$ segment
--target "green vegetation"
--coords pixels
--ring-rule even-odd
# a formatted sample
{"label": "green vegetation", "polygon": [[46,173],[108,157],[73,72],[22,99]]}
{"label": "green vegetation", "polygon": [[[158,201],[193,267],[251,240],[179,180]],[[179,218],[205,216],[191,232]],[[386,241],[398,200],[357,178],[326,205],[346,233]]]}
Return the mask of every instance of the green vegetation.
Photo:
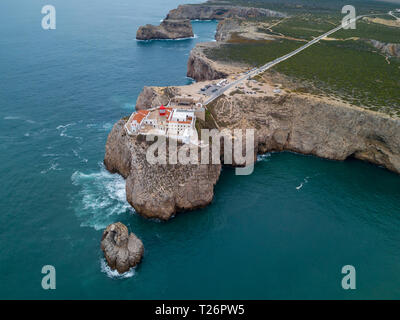
{"label": "green vegetation", "polygon": [[[367,107],[372,110],[385,112],[389,114],[400,116],[400,59],[390,59],[389,65],[384,56],[374,51],[373,47],[365,42],[349,40],[350,41],[324,41],[313,46],[276,66],[275,70],[304,84],[295,92],[308,92],[319,95],[329,95],[343,99],[355,105]],[[209,50],[207,54],[210,58],[218,60],[240,62],[256,66],[260,66],[299,47],[303,43],[296,41],[282,40],[280,41],[260,41],[254,43],[227,44],[218,49]]]}
{"label": "green vegetation", "polygon": [[[377,49],[370,44],[368,40],[372,39],[387,43],[400,43],[400,29],[364,20],[358,20],[356,30],[340,30],[329,37],[339,40],[322,41],[297,55],[281,63],[267,72],[281,74],[289,83],[296,84],[291,87],[293,92],[310,93],[320,96],[329,96],[335,99],[341,99],[356,105],[394,115],[400,116],[400,59],[386,57]],[[296,49],[314,37],[322,34],[340,24],[342,16],[341,9],[346,1],[312,0],[285,0],[281,1],[269,0],[231,0],[232,4],[267,8],[287,12],[292,15],[270,29],[260,24],[258,31],[277,37],[275,41],[256,40],[244,39],[237,34],[233,35],[230,42],[215,49],[210,49],[204,53],[213,60],[239,62],[254,66],[261,66]],[[372,12],[387,12],[395,7],[394,4],[364,0],[356,0],[351,3],[357,7],[357,14],[364,14]],[[257,76],[257,81],[263,81],[263,76]],[[271,20],[269,24],[273,24],[279,20]],[[381,19],[390,17],[380,16]]]}
{"label": "green vegetation", "polygon": [[338,39],[344,39],[352,37],[356,37],[366,39],[373,39],[388,43],[400,43],[400,28],[396,27],[391,27],[375,23],[363,21],[357,21],[357,28],[354,30],[340,30],[332,36]]}
{"label": "green vegetation", "polygon": [[279,41],[253,41],[250,43],[237,43],[224,45],[217,49],[210,49],[205,51],[206,55],[213,60],[226,61],[238,61],[250,64],[256,66],[260,66],[292,51],[304,44],[301,42],[285,40],[281,40]]}
{"label": "green vegetation", "polygon": [[241,90],[237,89],[231,92],[230,93],[229,95],[232,96],[236,94],[243,94],[245,93]]}
{"label": "green vegetation", "polygon": [[360,48],[355,49],[360,42],[350,41],[343,45],[343,42],[323,42],[311,47],[290,59],[276,66],[276,70],[288,76],[294,77],[301,81],[310,82],[318,89],[326,94],[337,96],[356,105],[364,106],[392,114],[399,114],[400,110],[400,61],[392,59],[390,64],[387,63],[384,57],[378,54],[365,50],[365,44],[362,43]]}
{"label": "green vegetation", "polygon": [[[331,13],[340,14],[342,7],[349,4],[356,6],[358,14],[364,14],[372,12],[386,12],[396,7],[396,4],[383,2],[384,1],[370,0],[352,0],[350,4],[348,0],[228,0],[233,5],[238,5],[243,6],[265,8],[273,10],[285,12],[290,14],[305,13],[321,14],[322,13]],[[226,5],[227,1],[225,0],[214,0],[213,3]]]}
{"label": "green vegetation", "polygon": [[216,129],[217,127],[212,116],[211,112],[209,111],[209,107],[205,109],[205,119],[204,121],[198,118],[196,120],[195,126],[199,137],[201,137],[201,129]]}
{"label": "green vegetation", "polygon": [[310,40],[314,37],[316,37],[332,29],[339,24],[338,19],[328,15],[312,16],[309,14],[302,14],[304,15],[294,16],[289,19],[285,20],[271,29],[276,34],[280,34],[296,38]]}

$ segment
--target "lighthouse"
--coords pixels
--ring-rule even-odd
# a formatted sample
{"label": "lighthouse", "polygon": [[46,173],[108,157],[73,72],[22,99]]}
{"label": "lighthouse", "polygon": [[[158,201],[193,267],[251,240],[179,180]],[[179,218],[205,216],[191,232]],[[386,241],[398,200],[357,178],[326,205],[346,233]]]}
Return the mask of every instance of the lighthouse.
{"label": "lighthouse", "polygon": [[160,109],[159,107],[159,112],[160,116],[165,116],[166,114],[166,107],[165,109],[164,105],[161,105]]}

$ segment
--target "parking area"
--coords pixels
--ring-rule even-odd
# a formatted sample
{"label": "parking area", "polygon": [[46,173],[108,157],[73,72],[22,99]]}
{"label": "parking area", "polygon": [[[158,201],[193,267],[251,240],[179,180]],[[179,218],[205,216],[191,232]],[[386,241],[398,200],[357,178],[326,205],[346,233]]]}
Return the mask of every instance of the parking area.
{"label": "parking area", "polygon": [[207,96],[211,96],[217,92],[220,89],[230,83],[228,81],[227,79],[223,79],[216,83],[214,83],[208,84],[201,88],[199,92],[199,93],[204,95]]}
{"label": "parking area", "polygon": [[215,84],[208,84],[200,89],[199,93],[206,96],[210,96],[214,94],[215,92],[221,88],[222,87]]}

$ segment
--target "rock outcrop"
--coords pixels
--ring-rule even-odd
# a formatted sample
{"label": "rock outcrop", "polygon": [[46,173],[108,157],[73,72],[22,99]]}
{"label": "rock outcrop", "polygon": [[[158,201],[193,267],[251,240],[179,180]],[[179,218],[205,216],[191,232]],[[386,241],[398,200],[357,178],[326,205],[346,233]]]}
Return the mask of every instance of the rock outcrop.
{"label": "rock outcrop", "polygon": [[400,43],[385,43],[375,40],[370,40],[370,42],[373,46],[379,50],[384,54],[387,56],[396,57],[400,57]]}
{"label": "rock outcrop", "polygon": [[139,96],[136,102],[136,110],[144,110],[158,106],[162,104],[167,105],[169,101],[173,96],[177,95],[177,91],[175,88],[171,87],[160,88],[150,87],[145,86]]}
{"label": "rock outcrop", "polygon": [[171,10],[167,15],[167,19],[178,19],[201,20],[218,20],[235,17],[242,18],[254,18],[277,17],[284,17],[285,14],[267,9],[259,8],[245,7],[225,5],[214,5],[206,3],[205,4],[193,5],[192,4],[186,5],[181,5],[176,9]]}
{"label": "rock outcrop", "polygon": [[171,39],[189,38],[194,36],[192,26],[190,20],[185,19],[183,20],[166,19],[158,26],[148,24],[139,28],[136,35],[136,39],[141,40]]}
{"label": "rock outcrop", "polygon": [[103,233],[101,243],[101,247],[107,262],[111,269],[116,270],[120,273],[126,272],[131,268],[139,264],[143,256],[144,248],[142,241],[132,233],[129,234],[127,227],[123,224],[118,222],[108,226]]}
{"label": "rock outcrop", "polygon": [[[214,186],[220,177],[221,165],[217,164],[202,165],[164,164],[151,164],[146,157],[149,146],[154,142],[146,142],[146,138],[142,136],[128,136],[124,130],[125,121],[120,119],[114,126],[107,140],[105,160],[106,167],[112,171],[121,173],[126,179],[126,188],[127,200],[135,209],[137,213],[147,218],[153,218],[163,220],[168,220],[178,212],[191,210],[207,206],[212,201],[214,194]],[[178,152],[185,146],[178,146]],[[169,154],[165,153],[168,160]]]}
{"label": "rock outcrop", "polygon": [[231,33],[240,30],[240,24],[238,20],[236,19],[227,19],[223,20],[218,23],[217,30],[215,36],[215,40],[220,42],[227,41],[231,38]]}
{"label": "rock outcrop", "polygon": [[206,43],[200,43],[195,46],[191,51],[189,57],[187,71],[187,76],[199,81],[220,79],[228,77],[230,74],[239,73],[244,70],[244,66],[229,64],[231,65],[216,62],[206,57],[204,53],[205,50],[209,50],[218,47],[220,44],[216,42],[210,42]]}

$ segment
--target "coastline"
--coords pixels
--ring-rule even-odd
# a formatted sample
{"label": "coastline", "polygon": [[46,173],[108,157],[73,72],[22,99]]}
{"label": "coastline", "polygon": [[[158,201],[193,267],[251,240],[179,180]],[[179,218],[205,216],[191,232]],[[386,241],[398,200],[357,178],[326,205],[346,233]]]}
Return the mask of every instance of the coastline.
{"label": "coastline", "polygon": [[[333,160],[343,161],[349,158],[354,158],[372,163],[400,174],[400,140],[395,138],[400,136],[400,119],[394,119],[382,113],[371,111],[342,102],[338,102],[326,97],[322,98],[303,94],[291,93],[283,88],[280,94],[252,97],[244,99],[232,91],[208,107],[221,129],[241,129],[256,128],[256,153],[260,155],[272,152],[288,151]],[[145,151],[136,140],[125,141],[124,134],[120,129],[122,124],[116,124],[107,142],[107,150],[104,162],[109,172],[118,172],[127,179],[127,199],[139,214],[149,218],[168,220],[178,212],[192,210],[212,203],[214,186],[219,178],[220,168],[215,172],[215,176],[205,188],[207,196],[202,200],[192,193],[186,192],[181,205],[176,199],[184,194],[176,184],[162,205],[155,205],[155,190],[162,190],[173,185],[171,178],[161,183],[161,187],[157,185],[166,173],[157,166],[153,167],[145,165],[144,160],[135,163],[130,159],[139,159],[138,154],[143,155]],[[202,51],[210,46],[218,46],[221,41],[199,43],[189,54],[187,77],[197,80],[196,84],[179,87],[168,87],[176,95],[192,95],[197,89],[193,91],[192,86],[211,84],[213,80],[217,80],[234,76],[249,67],[224,64],[208,59]],[[148,109],[159,101],[168,100],[163,94],[164,87],[145,87],[137,100],[137,110]],[[199,178],[202,174],[198,171],[199,167],[191,166],[189,170],[191,178],[185,182],[192,186],[194,182],[205,177]],[[148,187],[137,189],[147,175],[158,177]],[[168,174],[177,177],[181,174],[177,165],[171,165]],[[218,25],[215,38],[223,38],[218,33],[223,29]],[[113,156],[118,153],[124,155],[123,159]],[[150,208],[143,199],[150,199]],[[141,168],[140,173],[137,177],[137,168]],[[147,173],[141,169],[146,166]],[[115,151],[115,145],[119,146]]]}

